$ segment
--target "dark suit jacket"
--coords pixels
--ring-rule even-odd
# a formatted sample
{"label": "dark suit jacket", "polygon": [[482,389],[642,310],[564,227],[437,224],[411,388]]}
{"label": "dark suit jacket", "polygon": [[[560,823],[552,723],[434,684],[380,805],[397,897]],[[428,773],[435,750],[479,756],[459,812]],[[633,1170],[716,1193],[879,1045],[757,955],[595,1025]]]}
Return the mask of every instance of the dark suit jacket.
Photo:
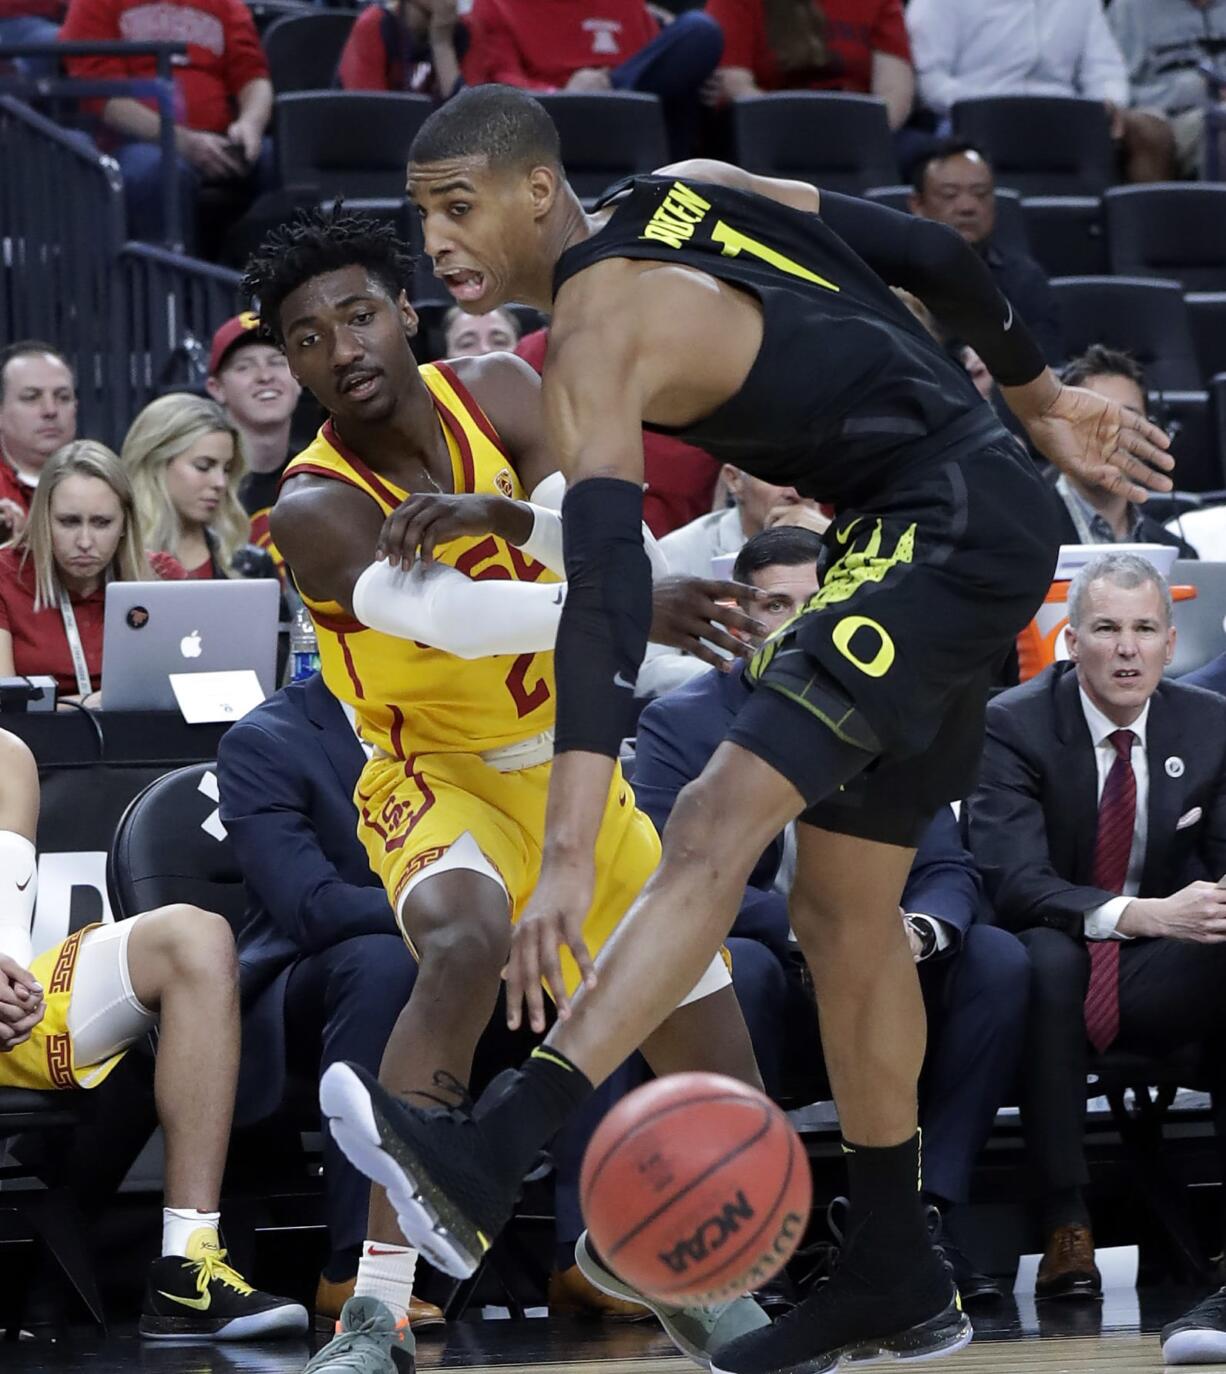
{"label": "dark suit jacket", "polygon": [[[681,789],[704,769],[751,690],[744,682],[742,664],[726,674],[713,670],[651,702],[640,716],[633,784],[638,803],[661,832]],[[905,910],[942,918],[957,936],[947,953],[954,953],[980,908],[981,890],[977,872],[961,841],[952,811],[944,807],[923,836],[904,894]],[[772,888],[782,857],[782,839],[778,837],[755,865],[732,934],[765,942],[777,951],[788,949],[787,897]]]}
{"label": "dark suit jacket", "polygon": [[230,728],[220,743],[217,768],[221,815],[248,888],[248,909],[237,941],[244,1016],[244,1052],[240,1098],[244,1120],[257,1110],[248,1094],[255,1092],[270,1109],[279,1100],[284,1068],[284,996],[289,974],[295,961],[358,935],[399,933],[389,902],[357,838],[353,790],[366,757],[340,707],[317,673],[304,683],[286,686]]}
{"label": "dark suit jacket", "polygon": [[1226,651],[1199,668],[1180,677],[1178,681],[1186,685],[1197,686],[1226,697]]}
{"label": "dark suit jacket", "polygon": [[[997,696],[988,706],[986,743],[980,783],[966,804],[969,842],[1000,924],[1015,931],[1044,925],[1080,934],[1084,915],[1115,895],[1092,885],[1098,803],[1096,762],[1072,663],[1058,663],[1027,683]],[[1226,872],[1226,700],[1179,680],[1163,680],[1152,699],[1147,726],[1148,796],[1146,852],[1139,896],[1163,897],[1198,879],[1215,881]]]}

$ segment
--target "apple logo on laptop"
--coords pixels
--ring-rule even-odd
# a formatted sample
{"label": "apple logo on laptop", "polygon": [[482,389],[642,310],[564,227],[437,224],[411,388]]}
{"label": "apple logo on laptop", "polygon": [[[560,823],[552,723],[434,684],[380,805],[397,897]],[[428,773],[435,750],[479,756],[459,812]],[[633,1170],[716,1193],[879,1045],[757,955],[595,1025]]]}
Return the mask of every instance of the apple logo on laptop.
{"label": "apple logo on laptop", "polygon": [[193,630],[192,633],[182,638],[180,642],[180,651],[183,657],[188,659],[201,657],[202,651],[202,644],[199,630]]}

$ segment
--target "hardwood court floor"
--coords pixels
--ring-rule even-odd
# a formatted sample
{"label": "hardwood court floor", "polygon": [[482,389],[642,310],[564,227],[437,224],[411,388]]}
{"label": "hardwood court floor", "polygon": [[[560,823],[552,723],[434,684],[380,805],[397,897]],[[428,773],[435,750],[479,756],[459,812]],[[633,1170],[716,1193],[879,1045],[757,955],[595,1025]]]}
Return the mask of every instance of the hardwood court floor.
{"label": "hardwood court floor", "polygon": [[[1144,1295],[1138,1308],[1042,1313],[1042,1330],[1032,1308],[1027,1314],[1008,1301],[994,1315],[978,1317],[976,1341],[958,1355],[916,1366],[916,1374],[1092,1374],[1156,1374],[1162,1368],[1157,1331],[1163,1323],[1187,1308],[1198,1294]],[[472,1321],[453,1325],[444,1336],[421,1338],[417,1349],[420,1371],[468,1370],[475,1374],[682,1374],[695,1367],[676,1355],[662,1334],[646,1326],[623,1327],[533,1320],[520,1323]],[[215,1374],[298,1374],[310,1354],[304,1342],[275,1345],[189,1346],[141,1342],[125,1331],[104,1338],[83,1330],[61,1340],[42,1339],[11,1344],[0,1341],[0,1370],[5,1374]],[[1204,1374],[1226,1374],[1225,1366],[1200,1366]]]}

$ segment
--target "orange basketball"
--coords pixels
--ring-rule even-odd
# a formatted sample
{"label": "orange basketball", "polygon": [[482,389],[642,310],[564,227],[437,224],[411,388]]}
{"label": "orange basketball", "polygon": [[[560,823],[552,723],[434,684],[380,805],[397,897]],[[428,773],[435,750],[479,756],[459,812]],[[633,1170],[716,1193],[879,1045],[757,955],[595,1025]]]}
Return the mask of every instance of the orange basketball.
{"label": "orange basketball", "polygon": [[811,1175],[802,1143],[784,1113],[761,1093],[733,1079],[709,1073],[684,1073],[657,1080],[630,1093],[603,1119],[586,1152],[580,1182],[580,1201],[592,1241],[613,1270],[646,1294],[679,1305],[723,1301],[764,1284],[787,1263],[806,1229],[811,1201]]}

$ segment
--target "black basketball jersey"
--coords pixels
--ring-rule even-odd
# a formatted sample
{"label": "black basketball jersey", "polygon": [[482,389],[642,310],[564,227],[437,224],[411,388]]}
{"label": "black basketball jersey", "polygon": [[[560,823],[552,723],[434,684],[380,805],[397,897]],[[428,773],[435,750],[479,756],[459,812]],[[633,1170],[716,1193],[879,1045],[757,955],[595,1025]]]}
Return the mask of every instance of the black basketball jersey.
{"label": "black basketball jersey", "polygon": [[555,293],[571,277],[599,260],[617,257],[683,263],[749,291],[762,305],[764,333],[759,353],[742,388],[712,414],[682,430],[653,425],[761,478],[840,505],[853,504],[908,472],[949,453],[952,441],[989,442],[1005,433],[960,366],[945,353],[870,267],[817,217],[760,196],[709,183],[643,175],[613,187],[604,203],[619,197],[608,223],[593,236],[565,251],[555,268]]}

